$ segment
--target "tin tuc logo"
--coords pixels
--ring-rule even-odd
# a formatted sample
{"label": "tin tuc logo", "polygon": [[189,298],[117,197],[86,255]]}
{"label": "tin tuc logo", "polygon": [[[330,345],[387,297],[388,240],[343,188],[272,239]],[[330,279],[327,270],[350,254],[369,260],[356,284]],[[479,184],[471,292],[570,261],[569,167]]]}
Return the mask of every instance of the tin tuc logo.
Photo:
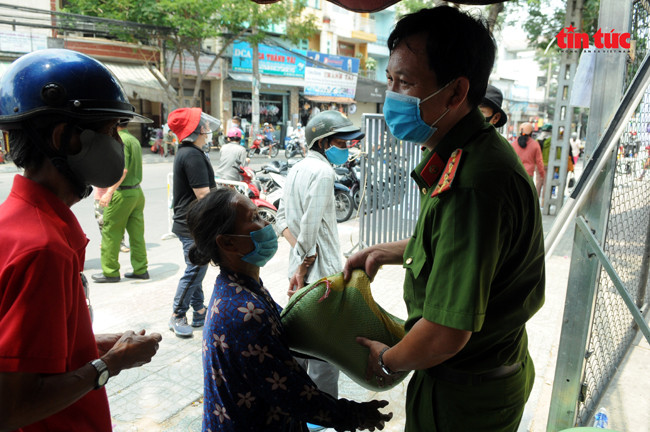
{"label": "tin tuc logo", "polygon": [[[614,30],[604,33],[599,29],[593,36],[593,47],[600,49],[630,49],[630,33],[618,33]],[[587,49],[591,48],[589,35],[586,33],[575,32],[576,28],[571,26],[562,29],[556,36],[558,47],[562,49]]]}

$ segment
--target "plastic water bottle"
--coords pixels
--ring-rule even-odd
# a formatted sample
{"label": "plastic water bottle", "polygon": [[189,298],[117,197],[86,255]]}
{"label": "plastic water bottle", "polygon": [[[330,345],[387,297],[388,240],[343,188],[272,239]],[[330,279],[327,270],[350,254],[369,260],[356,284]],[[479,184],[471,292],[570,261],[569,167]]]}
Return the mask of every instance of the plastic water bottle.
{"label": "plastic water bottle", "polygon": [[601,407],[596,414],[595,413],[593,427],[597,428],[606,429],[608,428],[608,417],[607,410],[603,407]]}

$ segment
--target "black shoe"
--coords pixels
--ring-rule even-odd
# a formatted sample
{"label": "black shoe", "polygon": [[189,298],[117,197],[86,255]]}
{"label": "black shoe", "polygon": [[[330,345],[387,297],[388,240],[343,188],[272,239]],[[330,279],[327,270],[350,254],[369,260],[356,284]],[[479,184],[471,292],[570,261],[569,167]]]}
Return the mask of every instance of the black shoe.
{"label": "black shoe", "polygon": [[97,283],[113,283],[120,282],[121,279],[120,276],[106,276],[102,273],[97,273],[99,274],[94,274],[91,276],[93,281]]}
{"label": "black shoe", "polygon": [[193,316],[191,326],[196,328],[201,327],[204,325],[207,312],[207,308],[204,308],[204,312],[200,313],[196,311],[193,312]]}
{"label": "black shoe", "polygon": [[150,275],[149,275],[148,271],[143,272],[145,273],[140,274],[136,274],[132,272],[128,272],[124,274],[125,279],[126,278],[135,279],[144,279],[142,280],[150,279]]}

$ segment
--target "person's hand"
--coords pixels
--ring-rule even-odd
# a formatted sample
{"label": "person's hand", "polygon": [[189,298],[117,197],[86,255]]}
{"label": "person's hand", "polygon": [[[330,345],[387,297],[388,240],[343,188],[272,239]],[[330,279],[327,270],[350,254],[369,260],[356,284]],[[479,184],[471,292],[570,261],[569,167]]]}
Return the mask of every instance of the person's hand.
{"label": "person's hand", "polygon": [[397,373],[390,375],[385,374],[381,368],[379,362],[379,353],[388,346],[378,341],[374,341],[364,337],[357,337],[355,342],[369,349],[368,363],[367,364],[365,379],[369,382],[376,377],[380,387],[389,386],[397,379],[404,375],[401,373]]}
{"label": "person's hand", "polygon": [[372,252],[372,248],[366,248],[350,256],[346,261],[343,271],[343,276],[346,283],[350,280],[351,274],[354,269],[363,269],[369,277],[372,282],[382,264],[378,262],[375,256]]}
{"label": "person's hand", "polygon": [[107,207],[110,203],[112,199],[113,193],[109,191],[104,194],[103,194],[99,202],[100,206],[105,207]]}
{"label": "person's hand", "polygon": [[294,274],[290,279],[289,289],[287,293],[290,298],[297,290],[298,290],[305,286],[305,278],[309,268],[315,261],[317,257],[317,253],[314,255],[305,257],[305,258]]}
{"label": "person's hand", "polygon": [[123,333],[113,346],[102,358],[109,370],[111,376],[115,376],[122,370],[141,366],[150,362],[152,357],[156,354],[162,337],[159,333],[153,333],[150,335],[145,335],[145,329],[139,332],[127,331]]}
{"label": "person's hand", "polygon": [[298,290],[304,287],[304,280],[306,273],[306,268],[302,263],[290,279],[289,284],[289,288],[287,293],[290,298],[297,290]]}
{"label": "person's hand", "polygon": [[372,401],[361,403],[358,415],[359,421],[358,430],[367,430],[374,431],[375,429],[379,430],[383,430],[386,422],[390,421],[393,416],[392,412],[384,414],[378,410],[385,407],[388,405],[388,401],[384,400],[372,400]]}
{"label": "person's hand", "polygon": [[112,334],[99,334],[95,335],[95,338],[98,349],[99,355],[101,357],[105,355],[115,344],[119,340],[123,333],[114,333]]}

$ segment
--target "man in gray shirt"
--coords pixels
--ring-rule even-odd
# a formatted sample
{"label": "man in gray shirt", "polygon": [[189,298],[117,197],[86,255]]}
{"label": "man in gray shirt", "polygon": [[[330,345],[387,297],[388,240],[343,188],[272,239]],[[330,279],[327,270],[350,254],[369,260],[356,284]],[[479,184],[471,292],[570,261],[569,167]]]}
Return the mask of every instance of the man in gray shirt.
{"label": "man in gray shirt", "polygon": [[216,177],[224,180],[241,181],[241,177],[238,168],[247,164],[249,160],[247,157],[246,149],[240,145],[242,134],[241,129],[235,127],[231,127],[227,134],[227,143],[220,149],[220,158],[216,168]]}

